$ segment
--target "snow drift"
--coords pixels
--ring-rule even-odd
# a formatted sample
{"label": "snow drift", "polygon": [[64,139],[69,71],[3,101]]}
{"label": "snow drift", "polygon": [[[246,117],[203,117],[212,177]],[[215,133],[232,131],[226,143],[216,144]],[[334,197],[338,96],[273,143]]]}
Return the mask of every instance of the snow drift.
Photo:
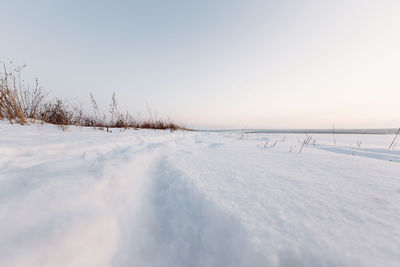
{"label": "snow drift", "polygon": [[0,266],[397,266],[400,261],[400,185],[400,152],[396,149],[388,151],[386,147],[393,135],[336,135],[337,144],[333,145],[330,135],[312,135],[315,140],[298,153],[305,135],[296,134],[280,134],[258,133],[243,135],[237,133],[175,132],[140,130],[115,130],[111,133],[89,128],[70,127],[67,131],[48,125],[18,126],[0,122]]}

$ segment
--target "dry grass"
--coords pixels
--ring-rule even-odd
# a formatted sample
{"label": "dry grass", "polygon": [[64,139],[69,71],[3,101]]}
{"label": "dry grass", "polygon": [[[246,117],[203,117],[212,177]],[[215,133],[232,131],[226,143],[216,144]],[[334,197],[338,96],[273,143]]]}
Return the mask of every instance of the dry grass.
{"label": "dry grass", "polygon": [[90,94],[93,114],[89,114],[85,112],[83,107],[79,107],[75,105],[69,105],[60,99],[46,100],[47,95],[43,92],[36,78],[34,89],[25,88],[23,81],[21,81],[21,71],[25,66],[19,67],[15,67],[11,63],[9,67],[3,62],[3,70],[0,74],[0,119],[7,119],[12,123],[16,122],[22,124],[26,123],[27,119],[40,120],[47,123],[63,126],[74,125],[96,127],[101,129],[118,128],[139,128],[164,130],[168,129],[172,131],[179,130],[188,130],[184,127],[177,124],[170,120],[155,120],[148,105],[149,113],[151,118],[146,120],[135,119],[129,112],[121,113],[118,108],[118,104],[115,92],[112,96],[109,111],[109,120],[105,114],[101,114],[98,106],[93,94]]}
{"label": "dry grass", "polygon": [[400,128],[399,128],[396,133],[393,140],[388,148],[389,151],[391,148],[394,150],[395,144],[395,140],[396,142],[397,137],[400,133]]}
{"label": "dry grass", "polygon": [[22,124],[26,123],[26,119],[23,111],[21,101],[19,97],[20,92],[18,89],[16,76],[13,74],[8,72],[5,64],[3,64],[4,72],[0,79],[0,119],[7,118],[12,124],[14,120],[15,121]]}
{"label": "dry grass", "polygon": [[299,154],[301,153],[304,147],[308,145],[311,141],[312,140],[312,136],[311,136],[307,134],[306,135],[306,139],[303,140],[305,141],[303,141],[300,149],[298,153]]}

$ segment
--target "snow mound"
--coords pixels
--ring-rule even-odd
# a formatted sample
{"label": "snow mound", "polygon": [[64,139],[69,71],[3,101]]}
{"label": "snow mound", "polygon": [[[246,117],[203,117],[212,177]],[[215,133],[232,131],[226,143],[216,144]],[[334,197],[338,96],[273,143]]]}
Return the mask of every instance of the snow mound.
{"label": "snow mound", "polygon": [[185,178],[182,173],[171,164],[165,156],[152,167],[150,179],[150,185],[146,194],[146,199],[142,201],[143,205],[135,213],[138,217],[132,217],[129,213],[122,216],[127,228],[122,231],[129,233],[123,241],[114,259],[113,266],[261,266],[265,261],[262,254],[255,251],[245,230],[235,218],[223,212],[211,202],[206,200]]}

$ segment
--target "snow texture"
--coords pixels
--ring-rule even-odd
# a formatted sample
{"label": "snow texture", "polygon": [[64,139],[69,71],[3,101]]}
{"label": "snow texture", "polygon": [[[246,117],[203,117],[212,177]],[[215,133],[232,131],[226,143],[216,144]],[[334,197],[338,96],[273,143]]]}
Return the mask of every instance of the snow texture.
{"label": "snow texture", "polygon": [[222,132],[182,132],[114,129],[112,133],[90,128],[69,127],[66,132],[55,126],[34,124],[26,126],[14,125],[1,121],[0,129],[0,266],[164,266],[400,266],[400,152],[398,148],[386,150],[394,135],[339,134],[335,136],[336,146],[332,134],[314,134],[300,152],[306,134],[289,134]]}

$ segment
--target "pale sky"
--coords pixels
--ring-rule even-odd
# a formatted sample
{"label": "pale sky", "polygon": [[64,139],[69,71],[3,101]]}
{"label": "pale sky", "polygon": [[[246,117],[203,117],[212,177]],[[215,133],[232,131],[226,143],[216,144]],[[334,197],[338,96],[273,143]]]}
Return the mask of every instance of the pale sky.
{"label": "pale sky", "polygon": [[146,101],[159,118],[169,117],[175,121],[196,128],[330,128],[334,122],[336,128],[367,128],[400,127],[400,0],[370,1],[366,0],[326,1],[237,1],[233,0],[173,1],[96,1],[58,0],[36,1],[0,0],[0,23],[2,30],[0,41],[0,61],[12,61],[17,64],[26,63],[25,78],[30,81],[37,76],[43,87],[51,96],[89,104],[89,93],[93,92],[99,103],[106,109],[112,93],[116,92],[121,110],[128,109],[134,114],[140,112],[146,116]]}

